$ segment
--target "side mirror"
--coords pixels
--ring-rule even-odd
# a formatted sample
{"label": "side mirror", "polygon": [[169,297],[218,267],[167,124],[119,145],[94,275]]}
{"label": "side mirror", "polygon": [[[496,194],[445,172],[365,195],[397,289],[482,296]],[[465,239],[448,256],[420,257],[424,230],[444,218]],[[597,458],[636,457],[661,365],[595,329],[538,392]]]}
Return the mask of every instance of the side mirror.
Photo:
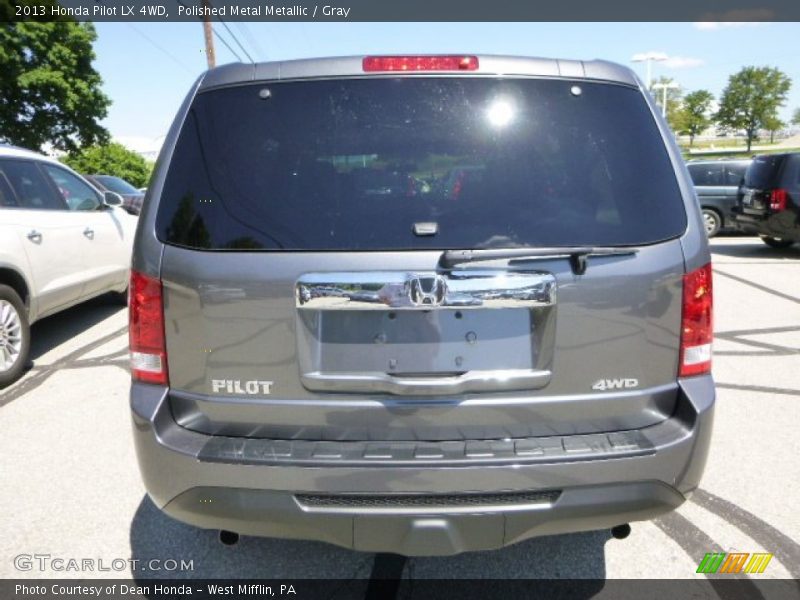
{"label": "side mirror", "polygon": [[103,201],[104,205],[113,207],[114,206],[122,206],[124,202],[123,198],[118,193],[111,191],[105,191],[103,194]]}

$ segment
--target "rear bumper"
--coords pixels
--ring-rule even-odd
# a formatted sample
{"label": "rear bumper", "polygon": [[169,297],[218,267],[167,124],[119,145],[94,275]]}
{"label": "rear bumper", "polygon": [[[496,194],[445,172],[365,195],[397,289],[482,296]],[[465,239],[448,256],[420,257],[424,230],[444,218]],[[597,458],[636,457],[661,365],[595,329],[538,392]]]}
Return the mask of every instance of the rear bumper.
{"label": "rear bumper", "polygon": [[789,211],[784,211],[780,213],[768,213],[764,211],[744,211],[738,206],[733,208],[733,217],[739,229],[746,233],[800,241],[800,222],[795,214]]}
{"label": "rear bumper", "polygon": [[190,431],[176,424],[169,410],[165,388],[135,383],[131,395],[135,444],[145,486],[156,505],[174,518],[204,528],[226,529],[245,534],[322,540],[353,549],[419,555],[440,555],[502,547],[535,536],[605,528],[626,522],[649,519],[678,507],[700,481],[709,446],[713,416],[714,386],[710,376],[683,380],[676,414],[657,425],[623,433],[565,436],[512,441],[377,444],[361,442],[277,442],[213,436]]}

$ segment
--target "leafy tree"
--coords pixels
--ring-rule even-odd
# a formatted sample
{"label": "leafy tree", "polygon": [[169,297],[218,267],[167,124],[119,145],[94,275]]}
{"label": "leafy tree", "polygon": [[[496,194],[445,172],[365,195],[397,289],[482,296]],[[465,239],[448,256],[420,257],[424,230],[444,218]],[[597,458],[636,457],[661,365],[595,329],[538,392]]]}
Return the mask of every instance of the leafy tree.
{"label": "leafy tree", "polygon": [[689,136],[690,142],[690,147],[693,146],[694,137],[709,127],[714,122],[710,116],[711,105],[713,101],[713,96],[708,90],[697,90],[686,95],[680,108],[677,115],[678,133]]}
{"label": "leafy tree", "polygon": [[[682,103],[682,98],[683,90],[679,85],[675,87],[668,87],[666,91],[667,104],[666,119],[673,131],[678,131],[679,127],[679,115]],[[676,84],[673,79],[665,76],[661,76],[651,83],[650,91],[659,107],[661,107],[663,112],[664,89],[655,86],[667,85],[671,86]]]}
{"label": "leafy tree", "polygon": [[763,128],[770,133],[770,143],[774,143],[774,135],[776,131],[783,129],[787,124],[778,118],[776,113],[765,118],[763,122]]}
{"label": "leafy tree", "polygon": [[800,108],[796,108],[794,112],[792,118],[791,123],[795,125],[800,125]]}
{"label": "leafy tree", "polygon": [[124,179],[136,187],[144,187],[148,183],[152,167],[142,156],[128,149],[121,144],[112,142],[108,144],[91,146],[69,154],[61,158],[63,162],[78,172],[86,174],[101,174],[114,175]]}
{"label": "leafy tree", "polygon": [[[58,150],[73,151],[80,145],[102,142],[108,140],[108,133],[98,122],[106,116],[110,100],[101,90],[101,78],[91,65],[95,57],[92,47],[97,35],[92,23],[78,23],[68,19],[51,22],[10,22],[12,17],[2,18],[11,8],[11,3],[0,2],[0,139],[38,151],[47,142]],[[49,7],[55,3],[51,0],[36,3]]]}
{"label": "leafy tree", "polygon": [[721,124],[746,132],[747,140],[747,151],[749,152],[757,132],[760,128],[765,127],[765,121],[776,114],[779,107],[784,105],[792,81],[782,72],[774,67],[745,67],[730,77],[727,87],[723,91],[717,118]]}

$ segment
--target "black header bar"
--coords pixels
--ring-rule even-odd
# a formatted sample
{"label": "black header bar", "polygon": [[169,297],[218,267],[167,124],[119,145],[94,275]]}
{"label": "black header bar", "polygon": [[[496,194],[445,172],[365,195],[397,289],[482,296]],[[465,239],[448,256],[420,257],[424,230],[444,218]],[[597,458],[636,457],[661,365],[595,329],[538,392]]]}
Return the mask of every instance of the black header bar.
{"label": "black header bar", "polygon": [[81,21],[152,22],[196,21],[207,14],[214,20],[237,21],[409,22],[598,21],[654,22],[665,21],[800,21],[800,2],[793,0],[541,0],[297,0],[290,2],[272,2],[268,0],[59,0],[0,0],[0,20],[52,20],[71,18]]}

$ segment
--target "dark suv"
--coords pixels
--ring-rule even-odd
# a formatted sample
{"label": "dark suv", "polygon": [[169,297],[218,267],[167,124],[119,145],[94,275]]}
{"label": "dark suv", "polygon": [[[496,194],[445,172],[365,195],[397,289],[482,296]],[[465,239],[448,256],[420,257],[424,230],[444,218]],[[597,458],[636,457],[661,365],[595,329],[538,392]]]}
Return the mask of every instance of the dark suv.
{"label": "dark suv", "polygon": [[687,165],[689,173],[692,178],[702,212],[707,235],[713,237],[723,230],[735,228],[734,216],[732,210],[736,206],[738,192],[746,170],[751,162],[750,158],[737,160],[692,160]]}
{"label": "dark suv", "polygon": [[747,171],[738,196],[738,205],[734,208],[736,221],[742,229],[748,232],[758,234],[767,245],[777,248],[785,248],[800,240],[800,153],[756,155]]}
{"label": "dark suv", "polygon": [[611,63],[487,56],[394,56],[319,59],[219,67],[203,75],[191,90],[164,143],[137,230],[131,283],[130,330],[133,430],[144,483],[155,504],[169,515],[200,527],[257,535],[323,540],[358,550],[428,555],[502,547],[533,536],[612,527],[674,510],[699,484],[710,441],[715,390],[711,372],[711,270],[708,243],[690,179],[668,126],[633,71]]}

